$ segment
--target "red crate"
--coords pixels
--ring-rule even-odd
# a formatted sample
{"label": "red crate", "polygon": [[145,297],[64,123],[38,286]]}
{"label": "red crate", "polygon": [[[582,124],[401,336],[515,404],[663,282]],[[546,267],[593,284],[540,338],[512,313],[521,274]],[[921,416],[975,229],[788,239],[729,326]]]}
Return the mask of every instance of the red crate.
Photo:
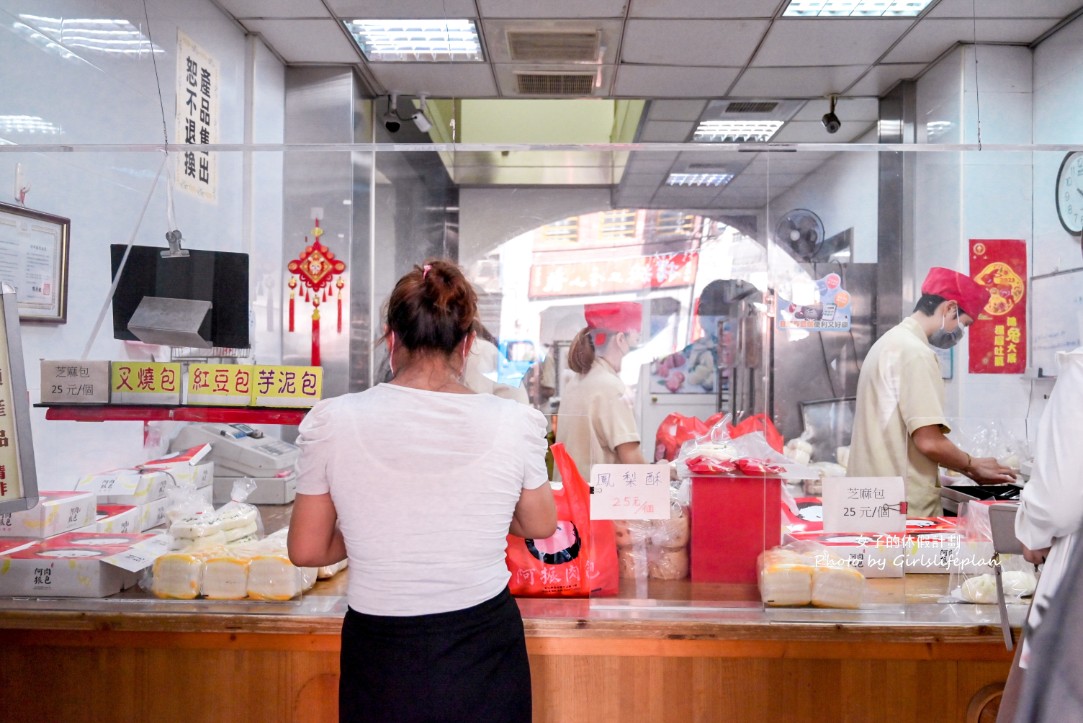
{"label": "red crate", "polygon": [[781,479],[772,477],[694,476],[691,485],[691,546],[690,551],[691,579],[695,582],[758,583],[757,562],[759,553],[781,544]]}

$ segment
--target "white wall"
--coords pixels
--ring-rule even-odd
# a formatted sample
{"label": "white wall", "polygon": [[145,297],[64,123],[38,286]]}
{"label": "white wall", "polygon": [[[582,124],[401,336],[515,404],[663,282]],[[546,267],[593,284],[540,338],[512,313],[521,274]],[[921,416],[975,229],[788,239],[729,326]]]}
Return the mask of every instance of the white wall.
{"label": "white wall", "polygon": [[[21,146],[14,152],[0,152],[0,196],[9,202],[17,162],[31,187],[26,206],[72,219],[67,324],[22,324],[22,333],[31,403],[39,399],[39,359],[79,358],[90,341],[90,359],[120,359],[148,353],[112,339],[110,315],[94,338],[91,333],[106,299],[110,279],[109,244],[129,241],[161,160],[161,152],[85,151],[79,144],[161,144],[163,139],[162,116],[154,66],[149,52],[119,53],[70,41],[62,48],[39,30],[63,18],[69,29],[86,20],[119,19],[147,35],[142,2],[59,0],[47,4],[28,0],[0,0],[0,115],[37,115],[63,130],[48,136],[0,132],[5,141]],[[176,45],[178,28],[219,61],[220,143],[239,143],[245,140],[245,98],[252,98],[254,141],[281,142],[283,69],[264,47],[246,51],[245,35],[208,0],[148,0],[150,37],[161,52],[155,53],[170,142],[174,142]],[[188,248],[260,252],[253,264],[252,295],[256,295],[260,280],[277,272],[259,262],[264,252],[272,259],[281,259],[281,160],[267,156],[254,160],[248,222],[245,218],[244,156],[240,153],[220,153],[217,203],[208,203],[178,191],[175,195],[176,220]],[[69,488],[79,475],[145,459],[142,423],[132,422],[97,424],[45,421],[43,410],[33,409],[32,422],[39,488]],[[159,182],[134,240],[137,244],[163,246],[167,225],[165,185]],[[34,143],[73,145],[72,153],[33,152]],[[256,346],[275,354],[274,342],[264,343],[264,330],[257,324]],[[255,83],[246,96],[246,69],[251,68]]]}

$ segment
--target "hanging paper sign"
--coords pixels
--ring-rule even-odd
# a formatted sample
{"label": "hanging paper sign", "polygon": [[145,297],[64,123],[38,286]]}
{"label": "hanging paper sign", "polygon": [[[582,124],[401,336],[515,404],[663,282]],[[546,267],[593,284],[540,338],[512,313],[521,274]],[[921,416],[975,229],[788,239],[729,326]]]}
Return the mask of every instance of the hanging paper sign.
{"label": "hanging paper sign", "polygon": [[592,520],[645,520],[670,518],[669,487],[669,465],[597,464],[591,467],[590,516]]}
{"label": "hanging paper sign", "polygon": [[[176,99],[176,140],[183,145],[199,145],[216,144],[219,140],[219,68],[217,60],[196,44],[184,32],[178,31]],[[215,202],[217,197],[217,172],[215,154],[201,150],[188,150],[182,154],[175,168],[176,186],[204,200]]]}
{"label": "hanging paper sign", "polygon": [[252,378],[254,366],[248,365],[205,364],[191,364],[189,368],[186,401],[188,405],[219,405],[246,406],[252,403]]}
{"label": "hanging paper sign", "polygon": [[298,407],[305,408],[313,406],[322,397],[322,368],[318,366],[272,366],[258,365],[254,367],[253,392],[255,406],[278,407]]}
{"label": "hanging paper sign", "polygon": [[810,304],[797,304],[777,296],[776,319],[776,327],[781,330],[799,329],[811,332],[840,331],[849,331],[851,320],[851,296],[842,286],[842,277],[836,273],[831,273],[816,281],[818,300]]}
{"label": "hanging paper sign", "polygon": [[900,533],[905,532],[907,508],[904,482],[901,477],[849,477],[845,478],[824,478],[823,483],[823,530],[827,532]]}
{"label": "hanging paper sign", "polygon": [[1023,374],[1026,366],[1027,249],[1025,241],[1004,239],[992,240],[971,239],[970,244],[970,276],[979,284],[989,289],[990,299],[968,330],[969,346],[969,372],[974,373],[999,374]]}
{"label": "hanging paper sign", "polygon": [[147,404],[176,405],[180,403],[181,395],[181,365],[177,363],[143,362],[111,362],[111,384],[110,399],[113,404]]}

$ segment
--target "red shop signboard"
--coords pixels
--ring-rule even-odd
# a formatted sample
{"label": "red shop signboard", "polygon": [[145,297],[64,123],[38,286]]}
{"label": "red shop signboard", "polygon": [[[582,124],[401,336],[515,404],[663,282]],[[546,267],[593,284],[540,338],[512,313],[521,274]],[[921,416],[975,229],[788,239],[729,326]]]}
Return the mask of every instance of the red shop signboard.
{"label": "red shop signboard", "polygon": [[988,303],[968,330],[969,344],[969,372],[991,374],[1022,374],[1026,366],[1026,353],[1027,253],[1025,241],[1004,239],[970,239],[970,275],[977,283],[988,288],[991,295]]}

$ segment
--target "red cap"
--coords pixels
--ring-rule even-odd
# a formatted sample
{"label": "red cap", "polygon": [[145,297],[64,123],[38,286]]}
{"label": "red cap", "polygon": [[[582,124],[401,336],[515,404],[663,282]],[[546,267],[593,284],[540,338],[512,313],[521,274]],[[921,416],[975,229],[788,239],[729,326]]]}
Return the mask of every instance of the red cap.
{"label": "red cap", "polygon": [[641,331],[642,325],[642,306],[636,302],[609,302],[611,303],[588,304],[583,308],[587,327],[591,329],[597,329],[615,332]]}
{"label": "red cap", "polygon": [[961,311],[976,320],[978,316],[984,309],[990,298],[990,291],[966,275],[946,268],[938,267],[932,267],[921,287],[922,294],[933,294],[958,303]]}

